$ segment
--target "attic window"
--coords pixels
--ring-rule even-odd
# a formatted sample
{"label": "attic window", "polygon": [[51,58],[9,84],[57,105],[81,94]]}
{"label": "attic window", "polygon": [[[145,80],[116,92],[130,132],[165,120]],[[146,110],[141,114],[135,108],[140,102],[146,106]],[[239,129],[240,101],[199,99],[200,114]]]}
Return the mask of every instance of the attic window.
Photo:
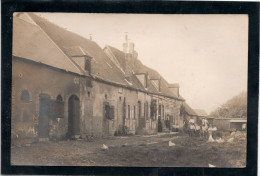
{"label": "attic window", "polygon": [[30,98],[29,92],[27,90],[23,90],[21,94],[21,98],[20,98],[22,101],[29,102]]}
{"label": "attic window", "polygon": [[90,72],[89,73],[91,72],[91,63],[90,58],[86,58],[85,61],[85,70]]}

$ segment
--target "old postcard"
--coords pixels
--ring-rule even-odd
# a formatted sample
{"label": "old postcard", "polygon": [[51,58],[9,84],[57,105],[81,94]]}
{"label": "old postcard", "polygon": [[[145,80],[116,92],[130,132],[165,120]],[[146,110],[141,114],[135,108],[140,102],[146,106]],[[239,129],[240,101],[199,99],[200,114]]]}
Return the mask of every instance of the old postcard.
{"label": "old postcard", "polygon": [[249,19],[247,14],[219,15],[143,14],[77,13],[47,13],[15,12],[13,17],[12,80],[11,144],[11,165],[36,166],[100,166],[145,167],[197,167],[242,168],[246,167],[247,141],[247,111],[248,45]]}

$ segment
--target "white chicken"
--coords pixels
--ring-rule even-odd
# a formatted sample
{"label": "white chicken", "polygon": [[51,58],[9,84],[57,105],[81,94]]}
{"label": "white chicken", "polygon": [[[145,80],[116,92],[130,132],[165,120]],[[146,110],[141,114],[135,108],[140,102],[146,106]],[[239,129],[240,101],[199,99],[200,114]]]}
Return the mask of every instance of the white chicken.
{"label": "white chicken", "polygon": [[108,150],[108,145],[107,147],[104,143],[101,148],[103,150]]}
{"label": "white chicken", "polygon": [[170,141],[169,142],[169,146],[175,146],[176,144]]}
{"label": "white chicken", "polygon": [[209,164],[209,167],[217,167],[211,164]]}

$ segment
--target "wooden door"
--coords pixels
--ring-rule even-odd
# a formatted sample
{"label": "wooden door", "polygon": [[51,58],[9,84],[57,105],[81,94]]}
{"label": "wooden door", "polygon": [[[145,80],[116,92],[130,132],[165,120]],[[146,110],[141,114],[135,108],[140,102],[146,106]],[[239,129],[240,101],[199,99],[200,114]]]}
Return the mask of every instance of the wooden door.
{"label": "wooden door", "polygon": [[40,97],[40,101],[39,118],[39,125],[38,136],[41,138],[48,138],[49,136],[49,121],[50,109],[50,105],[51,99],[50,101],[50,96],[45,94],[41,94]]}
{"label": "wooden door", "polygon": [[109,122],[110,108],[109,104],[106,102],[105,104],[104,102],[104,106],[103,119],[103,126],[102,124],[103,130],[103,136],[108,136],[109,134]]}
{"label": "wooden door", "polygon": [[72,95],[69,99],[68,108],[68,133],[70,137],[81,134],[80,133],[80,103],[79,99],[76,95]]}

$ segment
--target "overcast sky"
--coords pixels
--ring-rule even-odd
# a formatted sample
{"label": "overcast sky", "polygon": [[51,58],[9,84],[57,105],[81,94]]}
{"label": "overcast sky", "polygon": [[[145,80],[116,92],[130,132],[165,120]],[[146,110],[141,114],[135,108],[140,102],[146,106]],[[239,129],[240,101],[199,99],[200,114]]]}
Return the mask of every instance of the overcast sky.
{"label": "overcast sky", "polygon": [[191,107],[195,109],[204,109],[209,113],[229,99],[241,92],[247,90],[247,70],[248,48],[248,15],[181,15],[121,14],[95,14],[51,13],[40,14],[40,15],[62,27],[88,38],[91,33],[94,39],[102,48],[106,45],[110,45],[122,50],[125,32],[128,32],[128,36],[131,41],[135,43],[135,49],[138,53],[138,58],[146,65],[156,70],[170,83],[180,83],[180,93]]}

